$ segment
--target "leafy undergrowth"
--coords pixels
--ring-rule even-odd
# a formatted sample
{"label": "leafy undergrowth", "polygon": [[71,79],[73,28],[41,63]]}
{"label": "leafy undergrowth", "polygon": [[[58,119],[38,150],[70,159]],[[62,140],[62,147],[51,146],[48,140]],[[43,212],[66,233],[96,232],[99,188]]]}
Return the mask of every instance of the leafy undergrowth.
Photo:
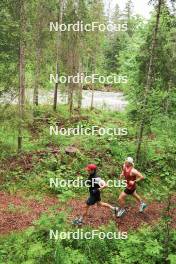
{"label": "leafy undergrowth", "polygon": [[[98,174],[105,180],[118,178],[125,157],[135,155],[136,145],[134,124],[123,114],[100,111],[84,111],[82,118],[75,116],[70,119],[64,107],[56,114],[47,109],[39,109],[34,120],[29,118],[24,127],[26,131],[23,144],[23,153],[16,155],[16,138],[12,137],[17,127],[13,124],[14,130],[4,124],[4,129],[0,128],[1,132],[0,161],[0,181],[1,185],[0,200],[0,263],[32,264],[45,263],[79,264],[102,263],[121,264],[142,263],[149,264],[164,263],[166,243],[168,243],[169,251],[168,255],[174,264],[176,211],[173,206],[176,202],[174,182],[175,178],[173,137],[166,135],[162,133],[162,122],[158,122],[149,134],[144,136],[145,143],[142,147],[140,163],[135,165],[145,177],[144,182],[139,182],[138,187],[139,194],[145,197],[148,207],[142,215],[138,211],[138,207],[129,196],[127,200],[127,214],[121,219],[117,219],[109,209],[92,206],[88,218],[82,229],[90,231],[94,229],[109,231],[122,231],[129,232],[128,240],[102,240],[98,239],[86,240],[75,240],[53,241],[49,239],[49,229],[56,229],[60,231],[78,230],[69,223],[82,212],[85,203],[87,192],[86,188],[70,188],[66,187],[60,188],[50,187],[50,178],[62,180],[86,179],[87,175],[84,169],[87,163],[95,163],[98,167]],[[114,136],[110,137],[106,136],[49,136],[49,125],[57,123],[59,127],[74,127],[81,125],[86,128],[95,125],[99,127],[127,127],[128,135],[124,137]],[[101,200],[115,205],[120,191],[116,186],[103,191]],[[79,151],[74,155],[68,155],[65,150],[69,146],[75,146]],[[167,209],[168,203],[167,199],[171,192],[173,193],[171,206],[168,216]]]}

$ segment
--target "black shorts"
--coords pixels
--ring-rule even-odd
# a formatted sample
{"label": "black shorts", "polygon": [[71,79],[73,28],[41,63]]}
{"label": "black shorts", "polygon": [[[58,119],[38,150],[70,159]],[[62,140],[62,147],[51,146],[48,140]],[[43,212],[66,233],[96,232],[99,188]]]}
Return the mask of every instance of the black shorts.
{"label": "black shorts", "polygon": [[137,189],[131,190],[127,188],[124,190],[125,193],[129,195],[133,194],[136,190]]}
{"label": "black shorts", "polygon": [[90,193],[90,195],[86,202],[86,204],[90,206],[95,204],[96,203],[101,201],[101,199],[100,192],[98,192],[95,194]]}

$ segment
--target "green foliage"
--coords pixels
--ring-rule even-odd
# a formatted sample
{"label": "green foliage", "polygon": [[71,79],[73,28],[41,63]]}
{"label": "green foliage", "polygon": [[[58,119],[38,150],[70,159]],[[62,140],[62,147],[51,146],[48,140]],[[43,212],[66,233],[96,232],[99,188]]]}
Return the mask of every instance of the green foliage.
{"label": "green foliage", "polygon": [[[129,29],[125,32],[63,32],[61,38],[61,45],[59,57],[59,68],[60,74],[72,73],[81,66],[86,74],[97,73],[105,75],[118,74],[128,76],[128,83],[114,88],[123,89],[129,101],[128,109],[122,113],[103,110],[92,111],[81,109],[81,115],[74,109],[71,117],[68,105],[59,105],[58,112],[53,112],[51,106],[32,106],[26,102],[24,117],[22,124],[23,134],[23,154],[16,154],[19,119],[17,106],[3,103],[0,108],[0,134],[1,190],[15,194],[19,191],[24,192],[29,199],[41,200],[48,194],[57,197],[62,205],[71,198],[83,197],[87,192],[87,188],[50,187],[50,179],[66,180],[83,179],[87,177],[84,168],[87,163],[96,163],[99,169],[98,173],[106,180],[118,177],[125,157],[135,155],[136,147],[136,136],[143,113],[141,109],[144,102],[146,78],[150,55],[153,31],[156,18],[155,11],[148,22],[138,16],[133,16],[132,1],[128,1],[122,13],[117,5],[111,19],[116,25],[126,23]],[[175,133],[176,123],[174,118],[176,101],[175,97],[176,77],[176,32],[175,27],[176,19],[165,3],[162,7],[161,17],[157,39],[152,85],[150,90],[146,110],[145,131],[140,156],[140,162],[137,166],[145,177],[145,181],[139,183],[139,191],[150,201],[156,199],[161,202],[165,202],[167,207],[158,223],[151,228],[145,226],[140,230],[130,231],[127,240],[101,240],[97,237],[91,240],[81,240],[70,239],[54,241],[49,238],[49,230],[68,231],[77,231],[68,223],[67,218],[70,208],[64,213],[58,214],[54,208],[50,209],[49,215],[42,215],[35,225],[22,232],[5,235],[0,238],[0,263],[15,264],[36,264],[40,263],[73,264],[141,264],[176,263],[175,247],[176,241],[176,232],[169,226],[171,220],[169,202],[170,196],[175,193],[175,179],[176,173],[175,154]],[[25,2],[27,32],[25,32],[25,68],[26,86],[31,97],[36,86],[42,94],[47,89],[52,91],[53,87],[48,77],[51,72],[55,72],[56,56],[56,44],[58,36],[56,32],[49,32],[48,26],[50,21],[57,21],[61,5],[55,0],[34,0]],[[2,22],[0,47],[1,51],[0,58],[0,96],[6,93],[5,99],[10,102],[18,95],[19,78],[18,69],[19,60],[20,20],[19,13],[21,1],[6,0],[0,2],[0,14]],[[75,1],[69,0],[64,4],[63,23],[73,23],[79,20],[85,23],[96,21],[107,24],[109,19],[104,15],[103,1],[80,1],[76,8]],[[65,128],[81,126],[88,129],[93,126],[104,127],[127,127],[128,135],[124,137],[114,136],[50,136],[48,126],[56,124]],[[117,198],[117,188],[103,190],[103,196],[114,203]],[[22,206],[17,207],[10,203],[7,209],[12,214],[16,212],[25,213],[27,209]],[[65,147],[74,146],[78,148],[79,152],[73,156],[65,154]],[[103,232],[118,231],[114,223],[98,229]],[[69,90],[65,85],[59,86],[61,94],[69,94]],[[80,95],[76,85],[74,91],[75,102]],[[93,231],[88,227],[84,227],[82,231]],[[57,148],[57,155],[51,152]],[[104,88],[97,84],[96,88]],[[70,58],[75,57],[75,61]]]}
{"label": "green foliage", "polygon": [[[153,263],[163,263],[163,257],[165,246],[162,241],[158,236],[162,230],[161,227],[150,229],[145,227],[137,232],[129,232],[127,240],[122,240],[114,239],[110,240],[106,239],[103,240],[98,238],[98,236],[93,239],[87,240],[83,239],[75,240],[71,238],[70,239],[58,240],[54,241],[49,238],[49,229],[55,230],[69,232],[67,231],[74,232],[78,230],[70,227],[66,224],[64,215],[60,215],[53,215],[49,217],[44,215],[37,223],[36,228],[32,227],[21,234],[13,234],[8,237],[1,238],[0,243],[4,243],[0,247],[0,261],[8,263],[16,263],[62,263],[86,264],[93,263],[103,263],[112,264],[117,263],[133,264],[138,263],[142,264]],[[99,232],[117,232],[116,228],[112,223],[108,226],[99,228]],[[168,259],[173,263],[175,259],[174,248],[171,248]],[[175,232],[171,232],[170,239],[174,245],[175,240]],[[86,232],[91,231],[91,228],[85,228],[81,231]]]}

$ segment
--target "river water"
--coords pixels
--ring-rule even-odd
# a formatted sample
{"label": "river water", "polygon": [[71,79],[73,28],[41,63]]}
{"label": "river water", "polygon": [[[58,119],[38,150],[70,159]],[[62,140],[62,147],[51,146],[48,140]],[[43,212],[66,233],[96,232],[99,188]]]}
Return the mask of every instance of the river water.
{"label": "river water", "polygon": [[[115,111],[123,111],[128,103],[123,93],[121,92],[110,92],[94,91],[94,97],[93,104],[94,108],[101,109],[105,109]],[[53,102],[53,91],[49,91],[41,90],[39,92],[39,104],[52,104]],[[89,108],[91,105],[92,92],[90,91],[84,90],[82,94],[83,95],[82,102],[82,107],[85,108]],[[67,103],[67,95],[61,94],[59,91],[58,96],[58,102],[59,104],[63,104]],[[33,99],[33,94],[32,90],[27,90],[26,93],[27,102],[32,103]],[[7,96],[6,98],[2,98],[0,99],[0,103],[4,103],[10,100]],[[17,99],[16,99],[11,103],[15,104],[17,103]],[[76,106],[76,101],[75,104]]]}

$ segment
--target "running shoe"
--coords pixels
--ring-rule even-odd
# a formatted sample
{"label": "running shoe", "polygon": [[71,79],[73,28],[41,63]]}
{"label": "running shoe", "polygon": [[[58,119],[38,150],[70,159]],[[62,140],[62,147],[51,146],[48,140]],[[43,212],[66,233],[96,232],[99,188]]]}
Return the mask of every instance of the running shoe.
{"label": "running shoe", "polygon": [[112,210],[112,212],[116,215],[117,215],[119,208],[120,207],[114,207]]}
{"label": "running shoe", "polygon": [[122,217],[125,213],[127,211],[123,208],[118,211],[116,216],[118,217]]}
{"label": "running shoe", "polygon": [[83,223],[83,221],[82,220],[77,218],[78,219],[73,220],[72,223],[72,224],[77,225],[82,225]]}
{"label": "running shoe", "polygon": [[140,205],[139,212],[141,212],[142,213],[145,209],[147,206],[148,205],[143,202],[142,201]]}

